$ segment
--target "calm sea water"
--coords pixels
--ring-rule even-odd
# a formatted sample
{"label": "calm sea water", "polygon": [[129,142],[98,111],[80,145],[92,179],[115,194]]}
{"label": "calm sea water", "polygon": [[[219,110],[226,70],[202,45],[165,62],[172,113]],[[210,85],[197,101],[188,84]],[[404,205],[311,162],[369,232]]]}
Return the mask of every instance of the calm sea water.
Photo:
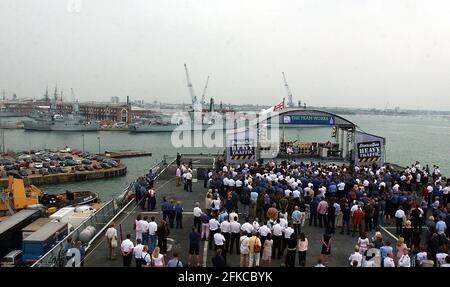
{"label": "calm sea water", "polygon": [[[450,117],[426,116],[394,116],[360,115],[347,115],[343,117],[355,122],[363,131],[385,137],[387,142],[386,152],[388,161],[402,165],[408,165],[418,160],[422,163],[438,164],[445,175],[450,175]],[[101,152],[108,150],[133,149],[147,151],[154,153],[151,157],[147,157],[123,159],[129,168],[126,176],[112,179],[42,186],[46,192],[61,192],[67,190],[89,190],[99,192],[104,200],[121,192],[125,186],[137,176],[147,172],[149,168],[162,159],[163,155],[174,156],[177,151],[184,153],[214,153],[221,152],[223,148],[208,148],[202,147],[177,149],[172,145],[170,133],[155,133],[133,134],[125,132],[100,132],[96,133],[85,133],[85,150],[98,153],[99,147],[99,136]],[[82,149],[83,139],[80,133],[36,132],[20,130],[5,130],[5,144],[7,149],[17,151],[33,149],[54,148],[60,148],[67,145],[73,148]],[[326,141],[330,139],[331,132],[330,128],[307,128],[298,130],[286,129],[285,134],[286,139],[299,139],[303,141]]]}

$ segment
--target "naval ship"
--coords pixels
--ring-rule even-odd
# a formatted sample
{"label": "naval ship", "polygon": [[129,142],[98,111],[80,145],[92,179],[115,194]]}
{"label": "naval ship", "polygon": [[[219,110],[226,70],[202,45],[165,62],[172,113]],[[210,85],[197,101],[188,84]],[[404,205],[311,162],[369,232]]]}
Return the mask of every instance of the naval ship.
{"label": "naval ship", "polygon": [[79,116],[72,114],[65,116],[59,114],[51,115],[50,119],[35,121],[24,121],[23,124],[25,130],[46,131],[63,131],[86,132],[91,131],[95,132],[100,130],[100,125],[94,122],[87,121],[83,118]]}

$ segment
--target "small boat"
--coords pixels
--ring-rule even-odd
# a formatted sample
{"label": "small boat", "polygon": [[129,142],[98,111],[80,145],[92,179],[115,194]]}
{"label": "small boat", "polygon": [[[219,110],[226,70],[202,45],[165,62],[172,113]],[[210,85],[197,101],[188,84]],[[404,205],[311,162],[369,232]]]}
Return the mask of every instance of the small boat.
{"label": "small boat", "polygon": [[68,191],[56,194],[46,194],[42,195],[39,202],[48,208],[54,207],[58,208],[66,207],[70,207],[89,204],[96,203],[100,201],[99,195],[97,193],[89,191],[76,191],[72,192]]}

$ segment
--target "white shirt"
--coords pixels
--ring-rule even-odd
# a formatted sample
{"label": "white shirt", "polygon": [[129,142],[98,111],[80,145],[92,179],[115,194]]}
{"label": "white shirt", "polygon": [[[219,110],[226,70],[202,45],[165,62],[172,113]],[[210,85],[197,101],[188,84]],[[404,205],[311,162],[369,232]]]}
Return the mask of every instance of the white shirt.
{"label": "white shirt", "polygon": [[220,245],[224,245],[225,241],[225,237],[220,233],[215,233],[214,236],[214,244],[220,246]]}
{"label": "white shirt", "polygon": [[396,211],[395,216],[395,217],[401,219],[399,218],[403,219],[405,216],[405,212],[402,210],[400,209]]}
{"label": "white shirt", "polygon": [[299,198],[301,194],[299,190],[294,190],[292,193],[294,198]]}
{"label": "white shirt", "polygon": [[256,221],[254,221],[252,225],[253,226],[253,230],[257,232],[258,232],[258,231],[260,227],[258,222]]}
{"label": "white shirt", "polygon": [[163,266],[163,256],[164,258],[163,254],[159,254],[157,258],[156,258],[152,256],[152,258],[154,266],[158,266],[159,267]]}
{"label": "white shirt", "polygon": [[290,227],[287,227],[284,231],[284,238],[289,239],[294,232],[294,229]]}
{"label": "white shirt", "polygon": [[135,258],[138,259],[142,258],[142,255],[143,247],[145,247],[141,244],[139,244],[134,247],[133,252]]}
{"label": "white shirt", "polygon": [[411,265],[410,259],[409,255],[402,255],[399,260],[399,267],[410,267]]}
{"label": "white shirt", "polygon": [[275,236],[282,236],[283,229],[281,225],[277,223],[273,226],[272,234]]}
{"label": "white shirt", "polygon": [[145,220],[141,220],[141,224],[142,232],[144,233],[148,232],[148,222]]}
{"label": "white shirt", "polygon": [[186,180],[192,180],[192,173],[191,172],[187,172],[185,175]]}
{"label": "white shirt", "polygon": [[244,184],[243,183],[239,178],[238,180],[236,180],[235,185],[236,187],[240,187]]}
{"label": "white shirt", "polygon": [[232,212],[229,214],[229,218],[230,222],[233,222],[235,217],[239,218],[238,217],[238,214],[236,212]]}
{"label": "white shirt", "polygon": [[229,222],[225,220],[226,221],[223,221],[220,225],[221,232],[226,233],[230,233],[231,231],[231,226],[230,222]]}
{"label": "white shirt", "polygon": [[240,250],[241,254],[248,254],[249,252],[248,244],[249,240],[249,237],[245,235],[244,235],[240,237]]}
{"label": "white shirt", "polygon": [[129,239],[125,239],[121,244],[121,250],[122,252],[127,253],[131,252],[133,250],[134,246],[133,242]]}
{"label": "white shirt", "polygon": [[343,182],[339,182],[337,186],[339,191],[343,191],[345,188],[345,183]]}
{"label": "white shirt", "polygon": [[280,224],[283,229],[284,229],[288,227],[288,222],[286,218],[287,218],[287,211],[285,214],[284,213],[282,218],[280,218]]}
{"label": "white shirt", "polygon": [[384,260],[384,267],[395,267],[395,264],[393,258],[387,257]]}
{"label": "white shirt", "polygon": [[230,223],[230,229],[232,233],[240,233],[241,224],[239,222],[235,221],[234,221]]}
{"label": "white shirt", "polygon": [[248,233],[246,234],[251,234],[251,233],[253,230],[253,225],[247,222],[246,222],[241,226],[241,230],[242,230],[246,232]]}
{"label": "white shirt", "polygon": [[351,264],[355,261],[357,261],[358,262],[357,267],[361,267],[361,264],[363,256],[358,252],[354,252],[356,253],[351,254],[349,258],[350,264],[352,267],[353,265]]}
{"label": "white shirt", "polygon": [[421,265],[423,261],[428,259],[427,254],[427,252],[420,252],[416,255],[416,259],[418,262],[419,266]]}
{"label": "white shirt", "polygon": [[155,234],[157,230],[157,226],[156,222],[152,221],[148,223],[148,229],[149,235],[155,235]]}
{"label": "white shirt", "polygon": [[113,227],[109,227],[106,232],[105,236],[109,239],[112,239],[114,235],[117,239],[117,230]]}
{"label": "white shirt", "polygon": [[213,231],[217,230],[220,226],[219,222],[214,218],[213,218],[209,220],[209,228],[212,232]]}
{"label": "white shirt", "polygon": [[196,207],[193,209],[193,213],[194,217],[200,217],[202,213],[202,211],[200,207]]}
{"label": "white shirt", "polygon": [[439,263],[441,265],[445,264],[445,262],[446,264],[445,259],[448,255],[447,253],[437,253],[436,255],[436,259]]}
{"label": "white shirt", "polygon": [[259,228],[259,232],[260,236],[264,236],[265,237],[270,233],[271,233],[270,227],[269,229],[267,226],[268,225],[264,225]]}

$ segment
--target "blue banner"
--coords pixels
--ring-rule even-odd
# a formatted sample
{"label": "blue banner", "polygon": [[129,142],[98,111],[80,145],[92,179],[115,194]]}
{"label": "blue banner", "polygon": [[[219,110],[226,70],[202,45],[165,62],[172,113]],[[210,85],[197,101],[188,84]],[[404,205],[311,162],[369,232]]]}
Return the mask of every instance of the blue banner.
{"label": "blue banner", "polygon": [[284,115],[283,118],[283,124],[294,124],[315,125],[328,125],[330,126],[335,125],[335,118],[334,116],[312,115]]}

